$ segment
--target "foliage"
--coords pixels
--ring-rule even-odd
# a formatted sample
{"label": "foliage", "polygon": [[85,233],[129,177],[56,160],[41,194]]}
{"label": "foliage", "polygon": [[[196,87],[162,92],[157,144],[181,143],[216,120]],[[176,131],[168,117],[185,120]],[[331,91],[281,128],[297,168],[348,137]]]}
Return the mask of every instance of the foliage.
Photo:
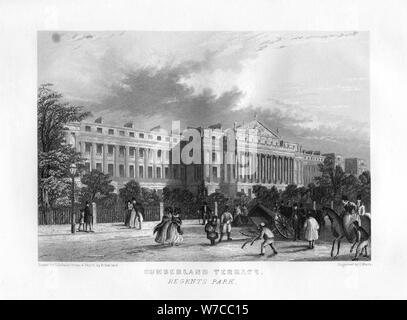
{"label": "foliage", "polygon": [[63,199],[69,196],[70,190],[70,178],[69,168],[71,164],[75,163],[79,166],[81,160],[79,154],[69,145],[64,144],[64,128],[67,122],[80,121],[87,117],[90,113],[82,111],[82,107],[73,106],[65,102],[62,102],[62,95],[51,89],[51,84],[45,84],[38,87],[37,104],[37,116],[38,126],[37,130],[38,154],[38,197],[39,204],[42,208],[58,205],[58,200],[63,201]]}
{"label": "foliage", "polygon": [[270,208],[274,207],[280,200],[280,194],[279,192],[275,186],[272,186],[269,190],[267,187],[260,185],[256,185],[254,186],[253,187],[253,192],[255,196],[256,203],[261,203],[266,206]]}
{"label": "foliage", "polygon": [[92,202],[96,199],[100,199],[110,195],[114,191],[114,187],[111,184],[111,180],[109,175],[99,171],[100,170],[92,170],[92,171],[83,175],[81,179],[81,183],[85,185],[81,189],[81,196],[82,202],[88,201]]}
{"label": "foliage", "polygon": [[140,185],[137,181],[133,180],[131,180],[125,184],[124,187],[119,190],[119,196],[123,203],[124,202],[131,201],[133,197],[136,198],[136,201],[140,201],[140,203],[142,198],[141,193],[141,189]]}

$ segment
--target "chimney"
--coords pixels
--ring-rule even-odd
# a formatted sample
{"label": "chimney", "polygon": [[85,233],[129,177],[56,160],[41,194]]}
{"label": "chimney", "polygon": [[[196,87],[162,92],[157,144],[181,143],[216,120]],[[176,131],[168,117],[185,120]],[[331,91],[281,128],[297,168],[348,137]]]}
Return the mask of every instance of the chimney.
{"label": "chimney", "polygon": [[103,123],[103,118],[102,117],[98,117],[97,120],[96,118],[94,122],[97,123],[103,124],[101,123]]}
{"label": "chimney", "polygon": [[124,124],[124,127],[129,128],[133,128],[133,123],[132,122],[128,122]]}

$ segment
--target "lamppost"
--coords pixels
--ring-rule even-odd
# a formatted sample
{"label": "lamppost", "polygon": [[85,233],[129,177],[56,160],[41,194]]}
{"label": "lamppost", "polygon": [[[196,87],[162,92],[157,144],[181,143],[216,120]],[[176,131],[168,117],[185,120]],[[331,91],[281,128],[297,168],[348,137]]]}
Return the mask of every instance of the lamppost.
{"label": "lamppost", "polygon": [[74,195],[75,175],[77,171],[77,168],[75,164],[73,162],[70,167],[70,172],[72,180],[71,189],[71,233],[74,234],[75,234],[76,229],[75,228],[76,217],[75,216],[75,200]]}

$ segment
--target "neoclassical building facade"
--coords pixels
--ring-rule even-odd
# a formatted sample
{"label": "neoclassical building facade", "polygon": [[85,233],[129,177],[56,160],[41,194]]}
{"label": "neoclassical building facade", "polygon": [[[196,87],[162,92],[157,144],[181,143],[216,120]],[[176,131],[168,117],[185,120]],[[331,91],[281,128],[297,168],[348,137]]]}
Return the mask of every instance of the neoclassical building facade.
{"label": "neoclassical building facade", "polygon": [[[205,187],[209,195],[217,190],[233,197],[238,191],[252,196],[253,186],[259,184],[269,187],[274,186],[283,190],[288,184],[307,185],[317,173],[317,166],[325,159],[320,153],[311,154],[304,152],[299,144],[284,141],[278,133],[274,132],[256,120],[224,129],[219,125],[189,129],[194,131],[195,138],[194,148],[188,148],[191,137],[167,131],[157,127],[147,131],[137,129],[129,123],[121,127],[105,124],[100,121],[94,122],[69,123],[66,128],[66,140],[80,152],[85,161],[85,170],[99,170],[111,176],[113,184],[117,190],[130,180],[135,179],[143,187],[161,191],[164,187],[177,188],[186,188],[195,193],[199,187]],[[195,161],[184,161],[183,155],[189,155],[198,152],[194,157]],[[186,147],[190,152],[182,152]],[[309,171],[310,166],[316,168]]]}

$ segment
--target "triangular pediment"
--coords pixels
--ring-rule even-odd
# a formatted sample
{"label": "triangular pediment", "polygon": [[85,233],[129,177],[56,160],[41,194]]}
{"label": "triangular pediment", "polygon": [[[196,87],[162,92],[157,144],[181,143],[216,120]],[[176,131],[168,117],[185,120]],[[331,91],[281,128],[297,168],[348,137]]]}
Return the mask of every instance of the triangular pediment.
{"label": "triangular pediment", "polygon": [[281,137],[276,133],[271,130],[259,121],[258,120],[254,120],[239,126],[238,125],[238,129],[243,130],[253,130],[257,131],[257,135],[263,137],[268,137],[278,139]]}

